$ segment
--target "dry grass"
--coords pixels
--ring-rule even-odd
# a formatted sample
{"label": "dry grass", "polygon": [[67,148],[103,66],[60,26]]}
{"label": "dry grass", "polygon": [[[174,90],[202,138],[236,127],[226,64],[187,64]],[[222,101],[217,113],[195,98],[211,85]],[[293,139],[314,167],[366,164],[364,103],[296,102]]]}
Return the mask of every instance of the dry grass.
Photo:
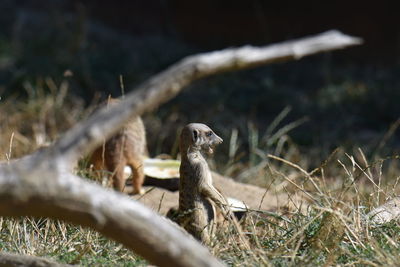
{"label": "dry grass", "polygon": [[122,265],[128,266],[144,264],[144,261],[120,245],[108,240],[93,230],[81,228],[58,221],[46,219],[35,219],[31,218],[15,219],[10,219],[0,218],[0,235],[1,243],[0,248],[6,251],[10,251],[15,253],[50,257],[60,262],[90,266],[98,266],[103,265],[105,266]]}
{"label": "dry grass", "polygon": [[64,132],[78,121],[92,112],[92,108],[84,108],[83,101],[77,98],[68,96],[68,83],[65,81],[58,85],[50,78],[37,80],[37,85],[25,84],[25,90],[28,96],[20,99],[11,97],[6,100],[0,100],[0,130],[0,160],[6,160],[9,158],[17,158],[27,154],[42,146],[46,146],[58,137],[60,133]]}
{"label": "dry grass", "polygon": [[[291,209],[283,208],[273,212],[251,211],[241,223],[239,228],[230,223],[220,228],[211,245],[212,252],[227,264],[235,266],[247,266],[328,265],[400,265],[400,226],[396,221],[373,227],[364,222],[368,210],[399,194],[399,163],[397,157],[382,158],[375,155],[366,156],[360,148],[355,148],[349,153],[338,147],[326,160],[316,165],[312,158],[302,154],[290,137],[289,132],[304,121],[304,119],[280,127],[281,120],[289,111],[284,109],[265,133],[260,134],[254,125],[249,124],[249,134],[247,138],[239,136],[236,130],[231,130],[231,135],[224,138],[229,141],[226,162],[213,163],[218,169],[241,180],[257,184],[278,192],[285,192],[290,196],[300,191],[309,196],[310,202]],[[139,266],[147,263],[126,249],[91,230],[52,220],[27,218],[19,219],[0,218],[0,249],[25,254],[51,257],[61,262],[78,264],[86,266]],[[33,90],[27,85],[28,98],[21,100],[11,98],[0,101],[0,160],[19,157],[53,141],[63,132],[91,112],[93,108],[85,108],[80,100],[67,97],[68,84],[64,83],[56,86],[51,79],[46,79]],[[250,154],[244,163],[237,147],[244,140],[248,141]],[[79,170],[86,175],[91,176],[86,170]],[[308,166],[320,166],[312,169]]]}

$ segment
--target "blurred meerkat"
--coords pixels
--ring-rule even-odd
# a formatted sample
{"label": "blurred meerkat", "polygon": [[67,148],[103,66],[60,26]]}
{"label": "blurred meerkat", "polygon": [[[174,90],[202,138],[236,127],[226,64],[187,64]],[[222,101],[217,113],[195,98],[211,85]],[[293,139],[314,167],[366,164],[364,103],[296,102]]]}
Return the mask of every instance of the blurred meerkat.
{"label": "blurred meerkat", "polygon": [[216,214],[213,202],[223,209],[227,202],[224,196],[213,186],[211,172],[205,159],[202,153],[212,154],[214,146],[221,144],[223,140],[212,131],[207,125],[199,123],[191,123],[184,127],[180,136],[180,150],[181,154],[180,177],[179,200],[179,207],[177,217],[177,222],[197,239],[205,243],[209,242],[212,225],[212,221],[215,221]]}
{"label": "blurred meerkat", "polygon": [[[142,185],[144,181],[143,158],[147,151],[146,146],[145,128],[142,120],[139,116],[131,119],[126,123],[122,129],[110,138],[102,145],[97,148],[92,154],[89,159],[89,164],[93,164],[93,169],[98,171],[102,170],[106,170],[111,173],[111,177],[114,188],[119,191],[122,192],[125,186],[124,171],[125,166],[130,166],[132,173],[133,194],[143,194],[144,192]],[[119,102],[121,100],[115,99],[109,99],[108,105],[112,105]]]}

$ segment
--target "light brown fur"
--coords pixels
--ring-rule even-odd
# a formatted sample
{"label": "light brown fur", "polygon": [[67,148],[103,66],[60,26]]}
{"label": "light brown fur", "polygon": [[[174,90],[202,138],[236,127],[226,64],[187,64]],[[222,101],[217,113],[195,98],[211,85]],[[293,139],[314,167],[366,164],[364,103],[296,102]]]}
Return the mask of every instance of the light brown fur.
{"label": "light brown fur", "polygon": [[221,207],[227,203],[224,197],[216,190],[212,184],[212,177],[207,163],[202,153],[205,152],[211,154],[215,145],[222,143],[222,139],[219,137],[206,125],[198,123],[190,123],[182,130],[180,138],[181,163],[180,168],[180,179],[179,198],[178,223],[196,238],[203,242],[208,243],[210,239],[210,232],[212,223],[215,219],[215,211],[213,202]]}
{"label": "light brown fur", "polygon": [[[143,162],[143,157],[146,152],[146,141],[144,125],[140,117],[135,117],[130,120],[122,129],[94,151],[89,159],[89,163],[93,165],[94,170],[106,170],[111,173],[112,184],[115,189],[122,192],[125,186],[124,171],[124,166],[129,166],[132,171],[132,175],[133,193],[143,194],[142,185],[144,181]],[[108,104],[111,105],[116,103],[120,100],[115,99],[111,99]]]}

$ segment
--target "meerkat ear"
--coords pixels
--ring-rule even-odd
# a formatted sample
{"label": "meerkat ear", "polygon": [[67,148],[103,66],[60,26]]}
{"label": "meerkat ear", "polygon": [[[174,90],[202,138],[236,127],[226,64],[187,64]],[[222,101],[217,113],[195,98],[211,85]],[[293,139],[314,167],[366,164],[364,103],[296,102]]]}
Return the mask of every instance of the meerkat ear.
{"label": "meerkat ear", "polygon": [[199,134],[198,130],[194,129],[192,132],[192,137],[193,143],[194,143],[196,144],[199,138]]}

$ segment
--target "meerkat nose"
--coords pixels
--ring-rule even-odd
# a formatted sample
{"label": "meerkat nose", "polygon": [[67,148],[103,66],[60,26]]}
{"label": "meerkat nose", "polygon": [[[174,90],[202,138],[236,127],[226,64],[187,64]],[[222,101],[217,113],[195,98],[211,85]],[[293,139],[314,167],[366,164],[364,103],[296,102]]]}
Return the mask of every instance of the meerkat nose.
{"label": "meerkat nose", "polygon": [[216,140],[215,140],[217,144],[221,144],[223,141],[224,140],[220,137],[216,135]]}

